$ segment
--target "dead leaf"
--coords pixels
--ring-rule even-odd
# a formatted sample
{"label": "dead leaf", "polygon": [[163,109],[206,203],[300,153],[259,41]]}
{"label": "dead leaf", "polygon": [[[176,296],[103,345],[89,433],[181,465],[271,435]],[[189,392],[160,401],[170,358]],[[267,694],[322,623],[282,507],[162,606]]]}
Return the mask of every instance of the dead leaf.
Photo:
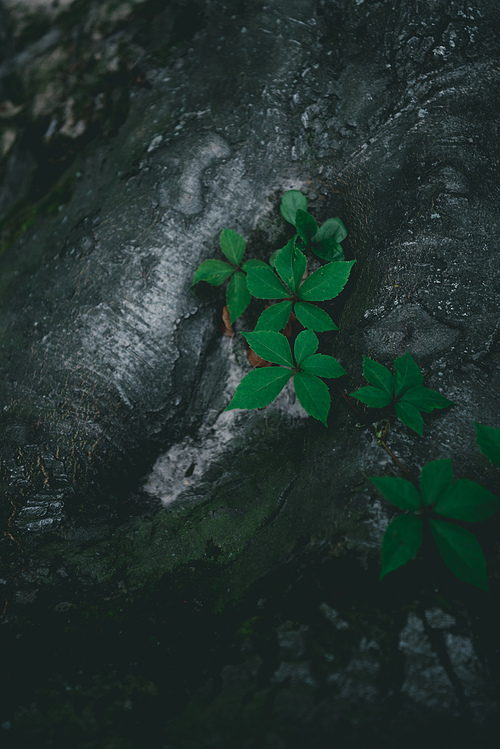
{"label": "dead leaf", "polygon": [[222,323],[221,329],[222,335],[229,337],[234,337],[235,333],[232,327],[230,319],[230,315],[229,310],[226,304],[223,309],[222,316]]}
{"label": "dead leaf", "polygon": [[253,367],[258,368],[272,366],[272,364],[259,356],[251,349],[247,347],[247,355],[249,362]]}
{"label": "dead leaf", "polygon": [[283,333],[287,338],[291,338],[297,331],[297,326],[301,324],[299,324],[297,318],[293,312],[292,312],[284,329],[283,328]]}

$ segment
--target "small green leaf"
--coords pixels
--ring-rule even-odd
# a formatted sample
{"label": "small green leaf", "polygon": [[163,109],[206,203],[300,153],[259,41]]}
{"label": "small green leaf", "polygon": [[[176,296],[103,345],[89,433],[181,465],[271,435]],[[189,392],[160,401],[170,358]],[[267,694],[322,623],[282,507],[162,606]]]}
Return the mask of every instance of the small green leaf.
{"label": "small green leaf", "polygon": [[453,473],[451,459],[444,459],[429,462],[422,469],[420,480],[420,488],[425,506],[429,506],[435,503],[451,484],[453,479]]}
{"label": "small green leaf", "polygon": [[395,374],[395,391],[396,397],[400,396],[411,388],[422,385],[423,380],[423,376],[419,368],[408,351],[404,356],[396,358],[394,362]]}
{"label": "small green leaf", "polygon": [[434,390],[420,386],[415,386],[405,392],[401,398],[401,402],[409,403],[417,408],[419,411],[429,413],[436,409],[442,409],[454,404],[444,396]]}
{"label": "small green leaf", "polygon": [[359,400],[366,405],[373,408],[382,408],[391,404],[392,402],[392,396],[385,391],[377,387],[367,386],[360,389],[350,394],[353,397]]}
{"label": "small green leaf", "polygon": [[275,268],[281,278],[290,290],[295,294],[302,280],[303,275],[305,271],[307,262],[305,256],[295,245],[294,238],[275,256]]}
{"label": "small green leaf", "polygon": [[311,242],[311,238],[317,233],[318,227],[314,217],[304,210],[299,209],[296,213],[295,224],[298,234],[303,241],[307,246]]}
{"label": "small green leaf", "polygon": [[380,580],[388,573],[397,569],[405,564],[415,557],[421,547],[423,538],[423,524],[422,519],[412,515],[403,515],[397,517],[390,523],[385,532],[382,543],[382,564],[381,573],[379,579]]}
{"label": "small green leaf", "polygon": [[250,293],[257,298],[264,299],[285,299],[290,297],[290,292],[286,289],[281,281],[272,269],[268,265],[260,266],[254,266],[248,267],[246,264],[245,269],[247,273],[247,283]]}
{"label": "small green leaf", "polygon": [[304,372],[298,372],[294,374],[294,382],[295,392],[300,403],[306,412],[327,426],[327,418],[330,407],[331,399],[328,388],[324,382],[317,377]]}
{"label": "small green leaf", "polygon": [[318,243],[313,240],[312,247],[313,252],[319,257],[330,262],[337,262],[345,260],[344,252],[342,246],[333,239],[325,239]]}
{"label": "small green leaf", "polygon": [[313,238],[313,242],[321,242],[325,239],[332,239],[336,242],[343,242],[347,235],[347,230],[342,222],[339,218],[329,218],[318,230],[317,234]]}
{"label": "small green leaf", "polygon": [[278,332],[285,327],[289,319],[292,309],[293,303],[290,301],[285,301],[274,305],[263,311],[256,323],[254,331],[265,330]]}
{"label": "small green leaf", "polygon": [[231,325],[245,311],[251,300],[251,295],[247,287],[246,277],[243,272],[239,271],[234,273],[229,282],[226,294],[227,305],[229,310]]}
{"label": "small green leaf", "polygon": [[204,281],[212,285],[221,285],[235,270],[235,268],[227,263],[216,259],[211,259],[202,263],[195,272],[192,283],[192,286],[200,281]]}
{"label": "small green leaf", "polygon": [[341,243],[347,236],[347,231],[342,221],[338,217],[329,219],[318,229],[317,233],[313,238],[313,242],[321,242],[325,240],[333,240],[337,243]]}
{"label": "small green leaf", "polygon": [[243,333],[243,335],[254,352],[267,361],[286,367],[294,367],[290,345],[287,338],[281,333],[269,331],[258,331],[260,332]]}
{"label": "small green leaf", "polygon": [[465,479],[459,479],[452,484],[439,498],[434,508],[437,513],[456,519],[472,522],[482,521],[490,517],[499,509],[500,501],[497,497],[480,485],[473,481]]}
{"label": "small green leaf", "polygon": [[300,366],[303,371],[313,375],[325,378],[337,378],[346,374],[345,370],[335,358],[329,355],[315,354],[303,360]]}
{"label": "small green leaf", "polygon": [[331,330],[338,330],[338,328],[327,313],[315,305],[305,302],[300,301],[295,304],[294,311],[297,318],[301,324],[305,327],[319,332],[323,332]]}
{"label": "small green leaf", "polygon": [[248,409],[263,408],[274,400],[284,387],[292,375],[292,371],[284,369],[280,367],[266,367],[253,370],[244,377],[236,389],[235,394],[229,405],[224,409],[227,411],[237,408]]}
{"label": "small green leaf", "polygon": [[383,495],[387,501],[404,510],[418,511],[422,505],[422,500],[420,494],[410,481],[397,477],[391,477],[371,478],[369,479]]}
{"label": "small green leaf", "polygon": [[392,400],[394,385],[394,378],[390,371],[383,365],[370,359],[363,355],[363,375],[369,383],[381,389],[389,394]]}
{"label": "small green leaf", "polygon": [[220,246],[223,253],[231,262],[238,267],[244,254],[246,241],[242,236],[235,231],[230,229],[223,229],[220,236]]}
{"label": "small green leaf", "polygon": [[407,426],[416,432],[421,436],[423,436],[423,419],[420,412],[411,404],[400,401],[401,402],[396,402],[395,407],[397,417]]}
{"label": "small green leaf", "polygon": [[476,433],[476,441],[482,453],[492,462],[500,466],[500,429],[474,422],[473,421]]}
{"label": "small green leaf", "polygon": [[311,330],[305,330],[298,334],[294,347],[294,354],[297,365],[300,366],[304,359],[308,358],[316,352],[319,344],[318,339],[314,332]]}
{"label": "small green leaf", "polygon": [[486,571],[486,562],[480,546],[474,535],[462,527],[438,520],[430,519],[430,525],[432,534],[442,557],[447,567],[460,579],[488,592],[488,583]]}
{"label": "small green leaf", "polygon": [[309,276],[298,290],[298,297],[303,300],[311,302],[328,300],[336,297],[342,290],[347,282],[352,267],[355,261],[345,261],[326,264]]}
{"label": "small green leaf", "polygon": [[302,210],[307,211],[307,199],[299,190],[291,190],[284,193],[282,199],[280,209],[285,220],[295,226],[296,214],[297,210]]}

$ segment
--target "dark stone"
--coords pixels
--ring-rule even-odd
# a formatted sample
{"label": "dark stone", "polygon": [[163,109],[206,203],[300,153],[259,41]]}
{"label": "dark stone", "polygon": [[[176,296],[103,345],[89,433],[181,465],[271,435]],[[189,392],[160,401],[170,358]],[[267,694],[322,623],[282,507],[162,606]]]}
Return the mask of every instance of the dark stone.
{"label": "dark stone", "polygon": [[[246,237],[248,257],[266,258],[290,236],[278,210],[281,194],[292,187],[303,190],[318,221],[340,215],[349,230],[345,255],[357,261],[348,288],[330,309],[341,331],[323,340],[347,371],[346,393],[362,385],[361,356],[371,355],[387,364],[408,350],[424,371],[425,384],[444,393],[458,405],[425,417],[424,440],[397,422],[390,431],[390,447],[415,476],[429,459],[452,457],[455,472],[497,491],[499,475],[475,446],[472,420],[500,426],[497,222],[498,218],[498,12],[495,0],[377,2],[274,0],[265,4],[177,2],[166,7],[160,2],[125,4],[72,2],[36,40],[11,10],[11,44],[0,69],[2,93],[21,58],[44,71],[55,49],[66,63],[71,49],[99,51],[111,66],[116,42],[124,76],[107,67],[93,88],[64,79],[56,113],[61,160],[42,189],[34,174],[57,153],[14,146],[1,165],[5,204],[0,281],[2,433],[1,464],[3,675],[6,697],[0,706],[0,729],[12,745],[96,747],[324,747],[327,743],[421,747],[424,742],[490,746],[498,733],[499,520],[476,526],[489,565],[490,597],[453,578],[429,543],[414,562],[378,583],[381,538],[392,513],[366,477],[398,473],[387,454],[334,394],[328,430],[303,414],[289,389],[263,412],[223,412],[239,379],[248,369],[241,337],[221,338],[219,328],[223,298],[217,289],[189,291],[193,274],[200,261],[216,255],[221,228],[234,228]],[[39,145],[47,131],[10,109],[15,137],[38,132]],[[26,157],[14,190],[9,187],[10,159]],[[95,96],[81,135],[77,125],[90,89]],[[109,102],[104,116],[92,121],[102,101]]]}
{"label": "dark stone", "polygon": [[[374,358],[392,360],[411,348],[413,356],[422,362],[431,360],[450,349],[460,339],[460,332],[438,321],[423,310],[419,305],[409,303],[398,307],[383,317],[379,324],[374,325],[366,330],[364,338],[365,342],[365,350],[373,354]],[[365,315],[369,318],[370,312]]]}

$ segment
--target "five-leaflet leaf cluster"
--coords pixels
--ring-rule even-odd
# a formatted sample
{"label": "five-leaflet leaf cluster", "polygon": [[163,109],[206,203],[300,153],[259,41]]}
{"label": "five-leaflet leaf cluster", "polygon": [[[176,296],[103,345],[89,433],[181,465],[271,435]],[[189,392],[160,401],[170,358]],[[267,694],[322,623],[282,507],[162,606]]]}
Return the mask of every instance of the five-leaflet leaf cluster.
{"label": "five-leaflet leaf cluster", "polygon": [[466,479],[453,480],[452,460],[445,459],[428,462],[421,471],[419,490],[410,482],[402,478],[385,477],[369,478],[389,502],[408,513],[397,517],[390,523],[383,538],[381,579],[388,573],[398,568],[414,558],[422,545],[425,522],[429,523],[431,534],[447,567],[460,579],[487,591],[486,561],[478,542],[473,534],[461,526],[449,521],[477,522],[490,518],[500,507],[500,499],[477,483]]}
{"label": "five-leaflet leaf cluster", "polygon": [[421,412],[429,413],[436,409],[442,409],[454,404],[440,393],[423,386],[423,376],[421,370],[408,352],[394,360],[394,375],[383,365],[363,356],[363,373],[366,379],[371,385],[355,391],[351,395],[369,407],[382,408],[389,406],[395,409],[396,416],[406,425],[423,437],[423,419]]}
{"label": "five-leaflet leaf cluster", "polygon": [[299,333],[295,341],[293,356],[289,340],[281,333],[269,331],[259,331],[243,334],[253,351],[262,358],[279,366],[256,369],[245,376],[238,387],[232,400],[226,410],[237,408],[260,408],[266,406],[277,397],[292,376],[296,395],[300,403],[307,412],[327,426],[326,419],[329,411],[331,399],[328,388],[321,378],[337,378],[347,373],[334,357],[316,353],[319,343],[318,339],[314,332],[307,329]]}

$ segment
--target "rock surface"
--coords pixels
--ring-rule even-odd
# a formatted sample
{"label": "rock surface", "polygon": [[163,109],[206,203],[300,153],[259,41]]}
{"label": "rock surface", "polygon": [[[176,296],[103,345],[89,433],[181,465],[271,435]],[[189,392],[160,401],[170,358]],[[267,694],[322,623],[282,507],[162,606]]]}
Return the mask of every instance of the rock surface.
{"label": "rock surface", "polygon": [[455,580],[431,548],[378,584],[380,542],[392,512],[365,477],[398,473],[388,456],[335,395],[328,430],[303,413],[289,390],[263,412],[222,412],[248,366],[241,337],[223,338],[218,327],[223,300],[217,290],[189,292],[193,274],[200,261],[216,255],[220,229],[233,227],[247,238],[247,256],[266,259],[290,236],[278,208],[283,191],[302,188],[318,221],[340,215],[347,227],[346,256],[357,260],[351,282],[332,310],[341,330],[325,343],[348,371],[345,393],[360,386],[362,353],[388,364],[408,350],[423,369],[426,383],[458,404],[425,419],[424,440],[397,423],[390,431],[390,447],[416,476],[427,460],[451,456],[456,474],[497,490],[498,474],[475,447],[472,420],[500,426],[498,290],[500,279],[495,233],[498,222],[498,11],[494,0],[467,3],[274,0],[246,8],[237,2],[24,3],[5,0],[0,8],[5,44],[0,68],[2,254],[0,272],[2,428],[1,483],[4,684],[9,691],[1,706],[0,729],[11,745],[110,747],[323,747],[328,740],[359,747],[373,739],[417,748],[432,738],[459,747],[473,740],[489,747],[498,728],[499,520],[478,527],[489,568],[490,597]]}

